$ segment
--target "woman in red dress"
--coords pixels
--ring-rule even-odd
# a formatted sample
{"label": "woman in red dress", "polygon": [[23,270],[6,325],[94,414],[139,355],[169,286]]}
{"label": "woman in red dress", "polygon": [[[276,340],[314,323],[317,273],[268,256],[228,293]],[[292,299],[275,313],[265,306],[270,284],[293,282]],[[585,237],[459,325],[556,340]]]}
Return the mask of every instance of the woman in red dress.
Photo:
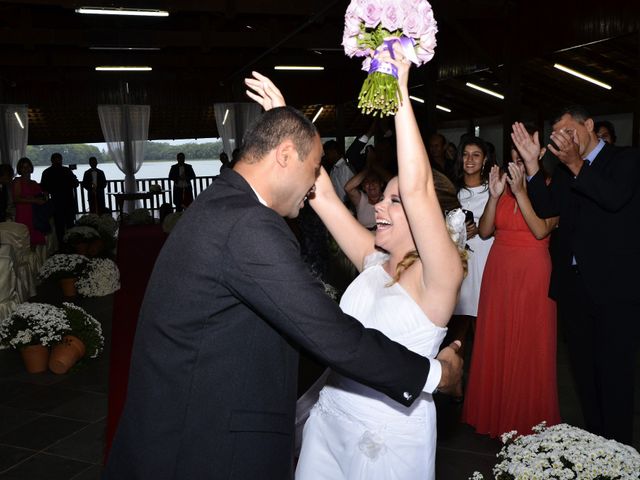
{"label": "woman in red dress", "polygon": [[[522,434],[530,433],[532,427],[545,420],[549,426],[560,422],[556,377],[556,303],[547,297],[551,268],[551,263],[548,249],[549,235],[559,222],[557,218],[541,219],[536,215],[527,195],[524,168],[518,151],[512,146],[512,161],[508,163],[508,175],[495,166],[491,169],[489,183],[490,196],[479,226],[479,234],[483,239],[495,234],[495,239],[488,257],[481,287],[476,331],[467,390],[461,420],[475,427],[476,432],[496,437],[513,429]],[[521,148],[523,156],[534,155],[541,159],[542,154],[536,133],[527,144],[527,149]]]}
{"label": "woman in red dress", "polygon": [[15,221],[24,224],[29,228],[31,246],[44,245],[46,241],[44,234],[34,228],[33,223],[33,204],[41,205],[45,203],[45,198],[39,184],[30,178],[34,169],[31,161],[26,157],[19,159],[16,169],[17,173],[21,176],[13,180],[13,199],[16,210]]}

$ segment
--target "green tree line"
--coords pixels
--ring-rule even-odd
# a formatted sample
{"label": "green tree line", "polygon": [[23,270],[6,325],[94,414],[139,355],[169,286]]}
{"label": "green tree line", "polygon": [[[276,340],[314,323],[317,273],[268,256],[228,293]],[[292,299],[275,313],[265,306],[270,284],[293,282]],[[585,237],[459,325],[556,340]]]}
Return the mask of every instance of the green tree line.
{"label": "green tree line", "polygon": [[[27,146],[26,156],[36,165],[49,165],[51,154],[58,152],[62,154],[64,164],[88,164],[91,156],[96,157],[99,163],[114,162],[108,151],[101,152],[97,146],[85,144],[61,144],[59,145],[49,145]],[[144,160],[175,160],[178,153],[183,152],[187,160],[217,159],[222,151],[222,141],[216,141],[207,143],[188,143],[180,145],[173,145],[162,142],[147,142],[145,146]]]}

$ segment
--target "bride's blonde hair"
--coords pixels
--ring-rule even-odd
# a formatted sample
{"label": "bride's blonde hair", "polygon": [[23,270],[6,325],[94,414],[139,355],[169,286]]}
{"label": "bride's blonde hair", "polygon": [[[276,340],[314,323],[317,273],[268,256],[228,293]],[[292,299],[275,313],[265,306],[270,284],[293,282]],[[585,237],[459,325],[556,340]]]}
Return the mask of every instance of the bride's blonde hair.
{"label": "bride's blonde hair", "polygon": [[[415,263],[420,257],[417,250],[412,250],[406,254],[401,261],[397,264],[395,274],[390,282],[385,286],[389,287],[398,282],[402,273]],[[461,249],[456,246],[463,268],[463,278],[467,276],[468,270],[468,251],[465,249]]]}

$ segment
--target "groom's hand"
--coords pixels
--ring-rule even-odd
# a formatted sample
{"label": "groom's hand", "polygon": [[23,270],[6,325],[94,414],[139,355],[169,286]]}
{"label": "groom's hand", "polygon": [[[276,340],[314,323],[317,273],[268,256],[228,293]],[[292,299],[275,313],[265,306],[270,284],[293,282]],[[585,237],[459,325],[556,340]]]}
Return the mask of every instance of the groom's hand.
{"label": "groom's hand", "polygon": [[456,386],[461,382],[463,370],[463,359],[457,353],[461,347],[461,342],[456,340],[442,350],[440,352],[436,358],[441,363],[442,371],[440,383],[438,385],[438,391],[445,393],[453,393]]}

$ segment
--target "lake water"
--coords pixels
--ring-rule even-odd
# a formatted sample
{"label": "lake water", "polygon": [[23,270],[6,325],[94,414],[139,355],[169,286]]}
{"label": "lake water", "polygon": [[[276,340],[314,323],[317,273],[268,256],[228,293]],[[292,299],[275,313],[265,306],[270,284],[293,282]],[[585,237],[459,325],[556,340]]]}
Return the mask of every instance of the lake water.
{"label": "lake water", "polygon": [[[136,179],[155,178],[168,178],[170,167],[177,162],[173,161],[148,161],[143,163],[140,169],[136,174]],[[218,175],[220,170],[221,164],[220,160],[191,160],[186,163],[191,164],[194,169],[196,176],[211,176]],[[107,180],[119,180],[124,179],[124,173],[120,171],[115,163],[102,163],[97,166],[104,171]],[[40,182],[42,173],[48,166],[35,166],[32,176],[33,180]],[[88,164],[78,165],[74,172],[77,178],[81,181],[86,170],[90,168]]]}

